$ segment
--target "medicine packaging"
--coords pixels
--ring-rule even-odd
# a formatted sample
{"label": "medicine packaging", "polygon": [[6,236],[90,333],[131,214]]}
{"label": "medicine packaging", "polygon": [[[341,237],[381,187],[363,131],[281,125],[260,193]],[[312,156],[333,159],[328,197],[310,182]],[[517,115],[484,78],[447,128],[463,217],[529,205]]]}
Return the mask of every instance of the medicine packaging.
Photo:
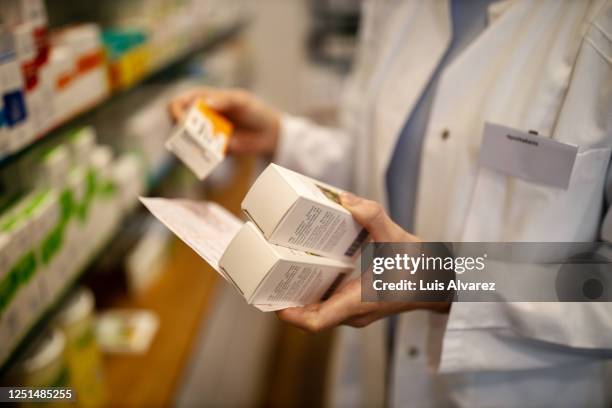
{"label": "medicine packaging", "polygon": [[352,214],[339,203],[342,190],[274,164],[270,164],[255,181],[242,202],[241,206],[246,215],[253,221],[271,243],[347,262],[354,260],[368,236],[367,231],[353,219]]}
{"label": "medicine packaging", "polygon": [[220,270],[245,298],[251,304],[262,310],[272,310],[315,303],[329,296],[353,270],[353,264],[302,252],[269,243],[253,223],[246,222],[226,248],[219,262]]}
{"label": "medicine packaging", "polygon": [[172,136],[166,143],[166,148],[170,150],[194,172],[199,179],[203,179],[210,174],[220,162],[224,159],[226,150],[233,128],[232,124],[225,118],[209,108],[202,100],[197,100],[190,109],[185,119]]}

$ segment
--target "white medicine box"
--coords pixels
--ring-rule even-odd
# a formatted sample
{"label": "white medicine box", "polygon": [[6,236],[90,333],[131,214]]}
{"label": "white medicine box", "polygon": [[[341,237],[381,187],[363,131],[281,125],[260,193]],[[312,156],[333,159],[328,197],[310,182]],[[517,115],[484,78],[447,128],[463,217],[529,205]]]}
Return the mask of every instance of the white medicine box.
{"label": "white medicine box", "polygon": [[269,242],[277,245],[347,262],[353,261],[368,237],[367,231],[353,219],[351,213],[340,204],[339,196],[343,191],[336,188],[274,164],[270,164],[260,175],[246,195],[241,206],[244,212],[259,228]]}
{"label": "white medicine box", "polygon": [[277,310],[285,307],[302,306],[317,302],[329,296],[353,270],[353,264],[310,254],[271,244],[265,239],[257,227],[250,222],[246,222],[230,242],[219,261],[220,272],[235,286],[248,302],[262,310]]}
{"label": "white medicine box", "polygon": [[189,110],[185,119],[166,143],[166,148],[171,151],[201,180],[205,179],[224,159],[232,132],[233,126],[227,119],[211,109],[201,100],[197,100]]}

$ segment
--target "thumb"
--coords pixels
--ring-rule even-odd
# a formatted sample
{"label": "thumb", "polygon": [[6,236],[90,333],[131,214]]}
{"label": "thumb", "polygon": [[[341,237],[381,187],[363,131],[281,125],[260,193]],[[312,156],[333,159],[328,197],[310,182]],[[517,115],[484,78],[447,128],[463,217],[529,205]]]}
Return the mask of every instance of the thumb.
{"label": "thumb", "polygon": [[393,221],[389,217],[382,206],[377,202],[358,197],[350,193],[343,193],[341,196],[341,203],[346,209],[350,211],[356,221],[364,227],[368,231],[375,242],[414,242],[418,241],[415,237],[405,231]]}

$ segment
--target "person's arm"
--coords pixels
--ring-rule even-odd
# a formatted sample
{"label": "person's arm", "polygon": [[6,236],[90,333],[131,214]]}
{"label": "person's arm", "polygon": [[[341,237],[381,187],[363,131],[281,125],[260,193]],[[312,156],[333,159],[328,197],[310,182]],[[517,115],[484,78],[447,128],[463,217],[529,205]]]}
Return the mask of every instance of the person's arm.
{"label": "person's arm", "polygon": [[353,139],[344,130],[320,126],[309,120],[284,113],[281,120],[280,132],[274,161],[278,164],[335,186],[345,189],[351,189],[352,172],[351,159],[353,148]]}
{"label": "person's arm", "polygon": [[228,153],[239,155],[263,155],[271,158],[280,165],[343,188],[348,188],[350,181],[350,153],[352,148],[351,139],[347,133],[337,129],[320,126],[308,120],[283,113],[259,99],[251,93],[238,89],[222,89],[201,87],[172,99],[170,106],[171,115],[178,121],[182,120],[193,101],[198,98],[203,98],[208,105],[228,118],[234,124],[234,131],[228,147]]}

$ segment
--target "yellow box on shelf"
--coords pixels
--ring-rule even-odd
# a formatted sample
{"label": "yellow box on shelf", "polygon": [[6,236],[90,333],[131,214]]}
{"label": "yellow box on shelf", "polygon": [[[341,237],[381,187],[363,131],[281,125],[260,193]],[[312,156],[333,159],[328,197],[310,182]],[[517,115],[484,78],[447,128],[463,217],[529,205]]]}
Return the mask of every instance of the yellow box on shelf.
{"label": "yellow box on shelf", "polygon": [[149,44],[142,44],[128,51],[118,59],[111,63],[111,72],[112,84],[114,89],[126,89],[134,85],[144,78],[152,70],[151,61],[151,50]]}

